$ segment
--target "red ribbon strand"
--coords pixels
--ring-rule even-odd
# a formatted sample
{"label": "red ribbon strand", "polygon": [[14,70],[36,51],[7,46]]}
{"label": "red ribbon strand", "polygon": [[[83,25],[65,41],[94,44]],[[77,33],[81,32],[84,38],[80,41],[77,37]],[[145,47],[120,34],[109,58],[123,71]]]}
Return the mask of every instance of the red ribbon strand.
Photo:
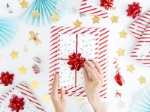
{"label": "red ribbon strand", "polygon": [[13,82],[14,78],[14,74],[9,74],[9,72],[3,73],[5,72],[2,72],[0,78],[0,84],[4,84],[4,86],[8,86],[10,83],[10,86]]}
{"label": "red ribbon strand", "polygon": [[114,0],[101,0],[100,2],[101,4],[99,5],[103,7],[107,10],[113,7],[113,4]]}

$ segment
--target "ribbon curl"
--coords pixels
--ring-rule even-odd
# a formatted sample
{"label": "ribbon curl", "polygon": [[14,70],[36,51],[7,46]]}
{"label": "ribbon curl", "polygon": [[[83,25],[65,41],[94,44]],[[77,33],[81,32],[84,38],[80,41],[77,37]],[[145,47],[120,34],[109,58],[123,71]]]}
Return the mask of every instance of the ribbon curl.
{"label": "ribbon curl", "polygon": [[72,53],[72,54],[68,56],[69,58],[69,62],[68,60],[67,64],[70,65],[70,69],[72,70],[76,70],[79,71],[81,67],[84,67],[84,64],[83,64],[85,60],[85,58],[81,57],[81,53]]}
{"label": "ribbon curl", "polygon": [[13,96],[10,100],[9,106],[7,107],[11,108],[11,111],[14,111],[19,112],[19,111],[24,109],[24,103],[25,105],[24,100],[24,98],[19,98],[18,96],[14,95]]}
{"label": "ribbon curl", "polygon": [[103,0],[99,1],[101,2],[100,6],[102,6],[107,10],[113,7],[113,4],[114,0]]}
{"label": "ribbon curl", "polygon": [[127,14],[127,16],[131,16],[133,19],[138,16],[140,16],[142,7],[141,7],[139,3],[133,2],[133,3],[128,5],[128,9],[126,10]]}
{"label": "ribbon curl", "polygon": [[2,72],[0,78],[0,84],[4,84],[4,86],[8,86],[10,83],[10,86],[13,82],[14,78],[14,74],[9,74],[9,72],[3,73],[5,72]]}

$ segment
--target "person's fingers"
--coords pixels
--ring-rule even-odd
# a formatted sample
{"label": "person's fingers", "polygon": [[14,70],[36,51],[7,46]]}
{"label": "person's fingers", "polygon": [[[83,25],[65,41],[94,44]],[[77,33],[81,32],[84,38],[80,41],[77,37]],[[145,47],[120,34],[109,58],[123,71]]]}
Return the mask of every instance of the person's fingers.
{"label": "person's fingers", "polygon": [[95,68],[95,65],[91,63],[93,62],[86,60],[87,65],[92,68]]}
{"label": "person's fingers", "polygon": [[54,84],[53,82],[52,91],[53,96],[58,95],[58,74],[55,73]]}
{"label": "person's fingers", "polygon": [[61,89],[61,98],[65,98],[65,91],[63,87]]}
{"label": "person's fingers", "polygon": [[86,68],[82,68],[84,79],[85,84],[89,81],[88,74],[86,70],[84,69]]}
{"label": "person's fingers", "polygon": [[97,80],[97,76],[94,71],[95,70],[91,68],[86,64],[84,64],[84,67],[86,71],[90,73],[91,76],[93,81],[96,81]]}
{"label": "person's fingers", "polygon": [[96,61],[92,59],[92,61],[94,64],[99,74],[101,75],[101,69],[97,62],[94,62]]}

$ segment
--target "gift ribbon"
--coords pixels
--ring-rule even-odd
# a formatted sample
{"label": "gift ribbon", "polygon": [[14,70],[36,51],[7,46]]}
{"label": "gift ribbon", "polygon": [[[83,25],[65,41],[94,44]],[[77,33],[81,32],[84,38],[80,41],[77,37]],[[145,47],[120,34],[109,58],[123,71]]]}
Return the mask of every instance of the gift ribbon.
{"label": "gift ribbon", "polygon": [[0,78],[0,84],[4,84],[4,86],[8,86],[10,83],[10,86],[13,82],[14,78],[14,74],[10,74],[9,72],[3,73],[5,72],[2,72]]}
{"label": "gift ribbon", "polygon": [[78,53],[78,33],[76,36],[76,52],[75,52],[68,56],[70,58],[68,59],[61,58],[60,60],[68,60],[67,64],[69,65],[71,70],[75,70],[75,88],[77,85],[77,71],[79,71],[81,67],[84,67],[84,64],[83,64],[85,60],[85,58],[81,57],[81,53]]}
{"label": "gift ribbon", "polygon": [[113,7],[113,4],[114,0],[103,0],[99,1],[101,2],[100,6],[103,6],[107,11],[108,9]]}

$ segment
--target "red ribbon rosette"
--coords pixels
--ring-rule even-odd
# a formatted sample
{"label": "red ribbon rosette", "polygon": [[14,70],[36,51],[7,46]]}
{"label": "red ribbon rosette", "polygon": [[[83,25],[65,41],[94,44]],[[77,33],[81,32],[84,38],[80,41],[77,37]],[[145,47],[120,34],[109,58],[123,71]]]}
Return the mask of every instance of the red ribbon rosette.
{"label": "red ribbon rosette", "polygon": [[19,112],[19,111],[24,109],[24,103],[25,105],[24,100],[24,98],[19,98],[18,96],[14,95],[13,96],[10,100],[9,106],[7,107],[11,108],[11,111],[14,111]]}
{"label": "red ribbon rosette", "polygon": [[133,2],[133,3],[128,5],[128,9],[126,10],[127,14],[127,16],[131,16],[133,19],[138,16],[140,16],[142,7],[141,7],[139,3]]}
{"label": "red ribbon rosette", "polygon": [[102,6],[107,10],[113,7],[113,4],[114,0],[103,0],[99,1],[101,2],[100,6]]}
{"label": "red ribbon rosette", "polygon": [[0,78],[0,84],[4,84],[4,86],[8,86],[10,83],[10,86],[13,82],[14,76],[14,74],[9,74],[9,72],[3,73],[5,72],[2,72]]}
{"label": "red ribbon rosette", "polygon": [[70,67],[71,70],[75,70],[79,71],[81,67],[84,67],[84,64],[83,64],[85,60],[85,58],[81,57],[81,53],[74,53],[70,55],[69,56],[69,61],[66,63],[71,66]]}

